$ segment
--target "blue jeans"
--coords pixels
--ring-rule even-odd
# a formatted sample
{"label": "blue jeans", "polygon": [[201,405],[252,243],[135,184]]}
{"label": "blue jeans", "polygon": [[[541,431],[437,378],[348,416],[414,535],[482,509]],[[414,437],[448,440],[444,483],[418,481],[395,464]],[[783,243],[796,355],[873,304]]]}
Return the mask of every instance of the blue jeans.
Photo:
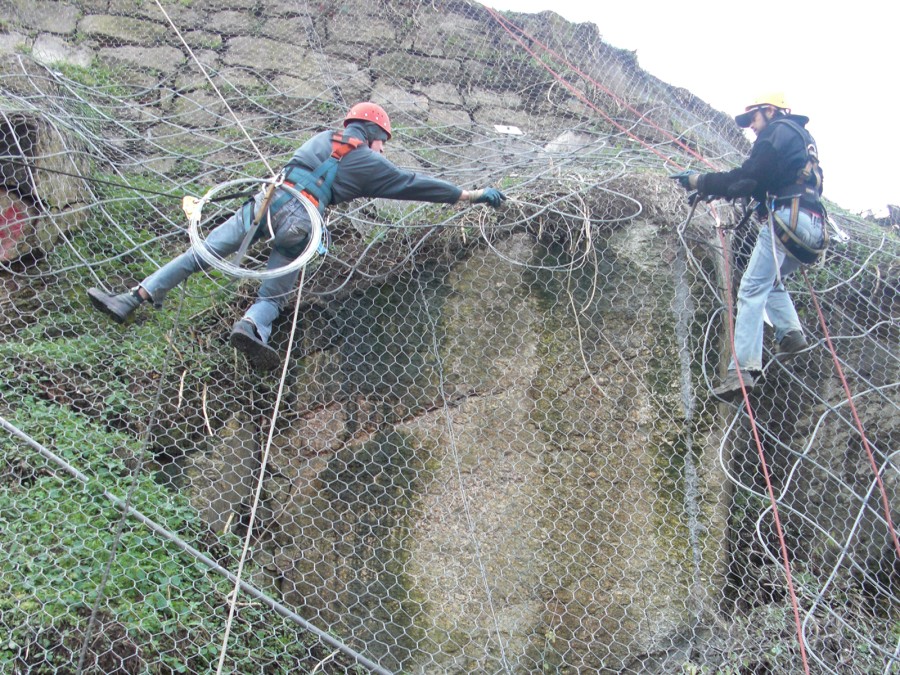
{"label": "blue jeans", "polygon": [[[272,214],[272,224],[275,237],[267,268],[272,269],[284,266],[296,258],[304,249],[310,230],[309,215],[298,199],[291,199],[281,208]],[[299,269],[284,275],[263,281],[258,292],[258,299],[243,316],[254,324],[262,340],[267,343],[271,333],[271,326],[280,313],[299,275]],[[151,297],[155,303],[161,303],[167,293],[197,271],[208,269],[209,265],[189,249],[146,278],[140,285]],[[253,219],[244,214],[244,209],[239,209],[226,221],[212,230],[204,241],[207,249],[222,257],[228,256],[238,250]],[[268,227],[264,215],[253,237],[253,243],[268,234]],[[263,198],[262,192],[255,197],[255,206],[258,211]],[[281,191],[276,191],[276,198]]]}
{"label": "blue jeans", "polygon": [[[738,363],[741,370],[760,371],[762,366],[764,310],[775,328],[775,340],[780,341],[787,332],[802,329],[795,307],[785,287],[778,279],[779,272],[782,280],[801,266],[800,262],[788,254],[780,241],[776,238],[773,252],[773,240],[770,226],[767,222],[761,229],[739,287],[734,341],[735,353],[728,370],[735,370]],[[800,240],[812,247],[821,248],[823,244],[824,226],[822,217],[801,209],[798,215],[796,234]],[[780,208],[774,212],[785,223],[790,222],[790,208]]]}

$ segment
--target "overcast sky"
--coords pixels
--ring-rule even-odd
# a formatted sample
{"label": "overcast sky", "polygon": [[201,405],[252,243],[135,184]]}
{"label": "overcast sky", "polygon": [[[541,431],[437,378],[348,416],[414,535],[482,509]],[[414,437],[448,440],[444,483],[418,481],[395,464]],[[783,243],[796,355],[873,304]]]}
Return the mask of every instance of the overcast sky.
{"label": "overcast sky", "polygon": [[851,212],[873,211],[884,214],[888,203],[900,205],[900,149],[895,120],[900,114],[900,4],[894,0],[857,0],[831,3],[784,0],[780,2],[677,1],[621,0],[594,3],[589,0],[495,0],[483,3],[500,10],[535,12],[551,9],[572,22],[594,22],[607,43],[636,52],[639,66],[665,82],[687,89],[716,108],[734,116],[759,94],[782,90],[794,112],[811,117],[807,127],[816,139],[825,176],[825,196]]}

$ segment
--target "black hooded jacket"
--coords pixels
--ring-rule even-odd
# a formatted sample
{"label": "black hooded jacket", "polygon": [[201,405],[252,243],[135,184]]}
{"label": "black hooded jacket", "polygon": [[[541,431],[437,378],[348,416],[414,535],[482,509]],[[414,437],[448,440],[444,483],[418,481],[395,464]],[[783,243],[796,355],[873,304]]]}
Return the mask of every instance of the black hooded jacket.
{"label": "black hooded jacket", "polygon": [[[766,195],[779,193],[781,189],[796,183],[799,172],[805,167],[809,157],[809,148],[816,152],[814,139],[805,128],[808,117],[797,115],[779,115],[769,121],[752,146],[751,153],[741,166],[730,171],[704,174],[698,177],[697,190],[703,195],[733,199],[740,197],[754,197],[762,204],[766,204]],[[817,192],[821,196],[821,184]]]}

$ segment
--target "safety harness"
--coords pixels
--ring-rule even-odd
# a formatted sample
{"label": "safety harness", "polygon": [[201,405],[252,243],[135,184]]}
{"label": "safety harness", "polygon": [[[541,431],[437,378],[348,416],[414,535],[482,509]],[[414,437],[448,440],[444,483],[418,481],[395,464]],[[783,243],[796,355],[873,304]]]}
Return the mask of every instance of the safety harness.
{"label": "safety harness", "polygon": [[[282,171],[278,179],[269,185],[258,210],[254,209],[254,199],[248,200],[242,208],[242,217],[245,223],[251,223],[232,261],[234,265],[238,265],[257,236],[258,228],[264,215],[268,217],[270,237],[274,238],[275,234],[272,230],[271,215],[285,205],[293,196],[287,191],[277,189],[280,185],[296,188],[318,208],[319,212],[323,215],[332,198],[332,187],[340,160],[350,152],[365,144],[362,140],[350,137],[338,132],[332,136],[332,152],[329,158],[312,172],[296,164],[289,163]],[[321,253],[325,249],[320,245]]]}
{"label": "safety harness", "polygon": [[[822,190],[823,176],[819,163],[816,145],[809,134],[793,120],[783,118],[774,120],[772,124],[783,124],[800,135],[806,151],[806,164],[798,171],[796,181],[768,194],[768,206],[770,222],[774,234],[782,243],[787,251],[800,262],[807,265],[814,264],[826,249],[829,241],[828,229],[824,225],[826,217],[825,209],[820,200]],[[823,244],[821,248],[814,248],[802,241],[796,234],[799,212],[801,208],[823,219]],[[787,224],[773,212],[778,203],[790,205],[790,217]]]}
{"label": "safety harness", "polygon": [[[352,151],[364,145],[365,141],[337,132],[332,137],[332,152],[329,158],[313,171],[307,169],[296,164],[288,164],[283,171],[283,184],[297,189],[315,205],[323,215],[332,198],[332,187],[340,160]],[[284,190],[274,201],[271,208],[276,211],[288,201],[292,196]]]}

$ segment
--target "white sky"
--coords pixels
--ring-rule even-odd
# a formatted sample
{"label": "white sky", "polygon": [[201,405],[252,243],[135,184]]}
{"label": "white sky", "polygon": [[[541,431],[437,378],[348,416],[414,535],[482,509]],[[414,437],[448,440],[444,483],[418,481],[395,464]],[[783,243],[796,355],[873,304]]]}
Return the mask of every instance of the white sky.
{"label": "white sky", "polygon": [[794,112],[811,117],[807,127],[816,139],[825,178],[825,197],[854,213],[870,210],[883,215],[888,203],[900,206],[900,140],[893,127],[900,112],[900,4],[895,0],[805,1],[653,0],[481,0],[495,9],[533,13],[551,9],[571,22],[594,22],[606,43],[636,52],[639,66],[661,80],[688,90],[722,112],[737,114],[759,94],[782,90]]}

